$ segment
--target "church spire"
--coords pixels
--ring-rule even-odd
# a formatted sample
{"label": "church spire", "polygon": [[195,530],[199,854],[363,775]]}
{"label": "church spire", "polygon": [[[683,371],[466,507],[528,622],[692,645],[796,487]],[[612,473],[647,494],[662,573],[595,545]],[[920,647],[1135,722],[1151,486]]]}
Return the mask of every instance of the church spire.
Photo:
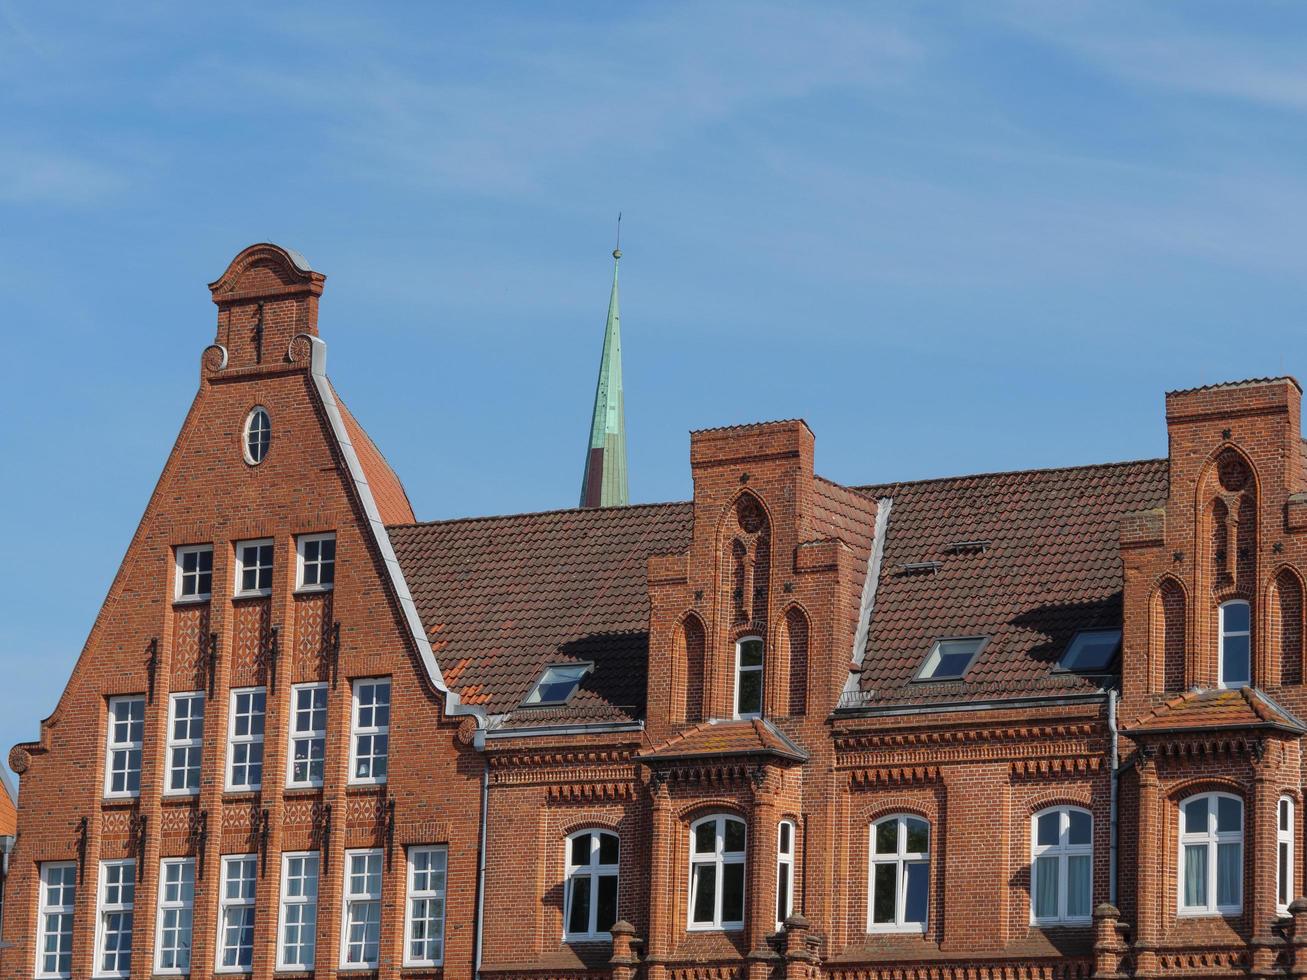
{"label": "church spire", "polygon": [[618,265],[621,257],[619,216],[618,247],[613,250],[614,266],[611,292],[580,500],[580,507],[625,506],[628,502],[627,465],[623,397],[618,279]]}

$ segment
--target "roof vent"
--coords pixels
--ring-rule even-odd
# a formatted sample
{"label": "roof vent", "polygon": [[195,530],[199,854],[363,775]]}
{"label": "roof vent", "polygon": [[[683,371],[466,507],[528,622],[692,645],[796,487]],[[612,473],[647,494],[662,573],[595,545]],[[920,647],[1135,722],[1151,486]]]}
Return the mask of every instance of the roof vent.
{"label": "roof vent", "polygon": [[975,540],[966,540],[949,543],[944,550],[949,553],[959,554],[960,553],[985,553],[989,548],[992,542],[988,539],[977,539]]}
{"label": "roof vent", "polygon": [[935,574],[939,572],[942,567],[942,563],[938,561],[924,561],[901,564],[900,568],[901,572],[908,575],[923,574]]}

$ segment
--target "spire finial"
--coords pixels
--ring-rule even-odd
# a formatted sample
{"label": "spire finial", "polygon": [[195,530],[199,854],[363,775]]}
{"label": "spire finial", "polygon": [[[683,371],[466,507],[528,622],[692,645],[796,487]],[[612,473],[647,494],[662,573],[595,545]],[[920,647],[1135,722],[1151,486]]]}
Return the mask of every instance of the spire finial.
{"label": "spire finial", "polygon": [[620,248],[620,241],[621,221],[622,215],[620,210],[617,219],[617,227],[616,246],[612,254],[615,260],[620,260],[622,254]]}

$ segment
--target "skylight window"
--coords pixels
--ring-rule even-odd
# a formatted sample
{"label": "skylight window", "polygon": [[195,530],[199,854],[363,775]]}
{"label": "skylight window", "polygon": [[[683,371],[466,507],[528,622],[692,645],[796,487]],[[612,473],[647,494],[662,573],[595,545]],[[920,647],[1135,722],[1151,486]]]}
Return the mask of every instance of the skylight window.
{"label": "skylight window", "polygon": [[576,664],[552,665],[546,668],[534,687],[522,704],[527,705],[559,705],[567,703],[575,692],[584,676],[589,673],[594,665],[586,663]]}
{"label": "skylight window", "polygon": [[916,678],[918,680],[948,680],[961,679],[966,673],[976,656],[988,641],[988,637],[971,637],[942,639],[935,641]]}
{"label": "skylight window", "polygon": [[1057,667],[1062,670],[1082,672],[1099,672],[1107,670],[1115,658],[1120,647],[1122,634],[1120,630],[1088,630],[1079,632],[1073,637]]}

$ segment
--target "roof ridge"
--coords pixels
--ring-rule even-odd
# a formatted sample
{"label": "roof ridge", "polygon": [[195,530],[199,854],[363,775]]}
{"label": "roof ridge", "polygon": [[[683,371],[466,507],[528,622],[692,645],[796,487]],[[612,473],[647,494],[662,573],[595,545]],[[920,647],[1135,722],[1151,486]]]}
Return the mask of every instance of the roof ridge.
{"label": "roof ridge", "polygon": [[600,514],[645,509],[680,507],[692,505],[693,501],[682,500],[632,504],[599,508],[567,507],[536,511],[505,513],[489,515],[476,515],[387,525],[387,530],[395,530],[466,523],[493,521],[514,518],[540,517],[571,513],[587,513]]}
{"label": "roof ridge", "polygon": [[1151,464],[1162,464],[1170,462],[1167,457],[1153,457],[1136,459],[1063,466],[1005,470],[966,474],[959,474],[911,480],[893,480],[876,483],[851,485],[846,488],[865,494],[870,491],[899,486],[917,486],[925,484],[1009,476],[1049,473],[1071,472],[1081,470],[1113,468]]}
{"label": "roof ridge", "polygon": [[799,417],[791,417],[791,418],[762,420],[750,422],[707,427],[689,430],[692,434],[739,430],[791,423],[800,423],[807,427],[806,419]]}
{"label": "roof ridge", "polygon": [[1251,386],[1258,386],[1272,384],[1279,382],[1290,382],[1302,392],[1302,387],[1295,377],[1287,375],[1267,376],[1220,382],[1186,388],[1169,390],[1165,392],[1166,396],[1185,394],[1202,391]]}

